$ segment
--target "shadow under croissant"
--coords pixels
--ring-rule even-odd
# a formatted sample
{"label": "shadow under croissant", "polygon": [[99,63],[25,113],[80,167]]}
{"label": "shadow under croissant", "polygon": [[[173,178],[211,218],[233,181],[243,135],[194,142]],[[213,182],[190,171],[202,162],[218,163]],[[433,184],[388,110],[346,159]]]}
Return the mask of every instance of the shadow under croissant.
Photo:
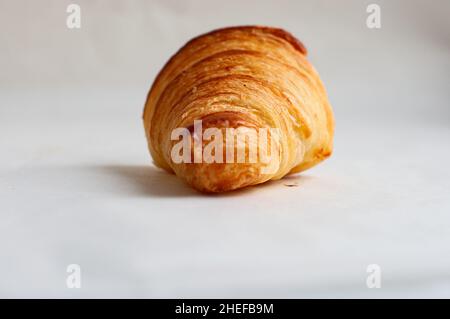
{"label": "shadow under croissant", "polygon": [[298,174],[286,176],[281,180],[275,181],[271,181],[261,184],[223,193],[204,193],[197,191],[189,186],[184,181],[173,174],[149,165],[106,165],[96,167],[120,178],[120,182],[128,184],[128,193],[132,192],[133,195],[143,196],[164,197],[216,197],[237,196],[254,192],[264,188],[277,187],[295,187],[299,186],[312,177]]}

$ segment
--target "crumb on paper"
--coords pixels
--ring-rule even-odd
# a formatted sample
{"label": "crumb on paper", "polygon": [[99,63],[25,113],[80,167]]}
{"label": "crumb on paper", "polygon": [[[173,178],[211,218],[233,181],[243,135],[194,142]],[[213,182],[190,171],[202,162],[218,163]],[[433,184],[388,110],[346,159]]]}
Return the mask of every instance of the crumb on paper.
{"label": "crumb on paper", "polygon": [[298,187],[298,184],[296,183],[291,183],[289,184],[284,184],[284,186],[289,187]]}

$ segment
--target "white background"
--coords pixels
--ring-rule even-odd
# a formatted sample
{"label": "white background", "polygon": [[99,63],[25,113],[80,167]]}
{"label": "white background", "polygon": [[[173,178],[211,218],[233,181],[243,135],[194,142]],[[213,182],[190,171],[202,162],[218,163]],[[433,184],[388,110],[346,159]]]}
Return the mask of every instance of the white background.
{"label": "white background", "polygon": [[[66,28],[66,8],[70,1],[11,1],[0,0],[0,297],[390,297],[450,297],[450,86],[450,4],[446,1],[76,1],[82,8],[81,30]],[[148,153],[141,118],[144,101],[152,81],[169,56],[192,37],[215,28],[243,24],[259,24],[283,27],[297,36],[309,50],[309,56],[325,83],[336,118],[336,139],[333,157],[303,174],[242,191],[216,196],[203,196],[184,185],[182,181],[153,167]],[[76,263],[82,267],[82,289],[66,288],[66,266]],[[381,6],[382,29],[366,28],[366,6],[374,2]],[[382,270],[382,288],[367,289],[367,265],[378,264]]]}

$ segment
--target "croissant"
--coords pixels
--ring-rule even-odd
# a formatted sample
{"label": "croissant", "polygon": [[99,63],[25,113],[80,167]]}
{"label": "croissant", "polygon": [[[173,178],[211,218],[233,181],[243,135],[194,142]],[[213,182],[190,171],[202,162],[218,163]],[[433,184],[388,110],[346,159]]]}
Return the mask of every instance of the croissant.
{"label": "croissant", "polygon": [[316,71],[306,58],[307,51],[301,42],[289,33],[281,29],[261,26],[243,26],[219,29],[192,39],[170,58],[156,78],[147,97],[143,115],[144,126],[150,152],[157,166],[174,173],[196,189],[205,192],[223,192],[282,178],[288,174],[300,172],[315,165],[331,155],[333,142],[334,118],[324,87]]}

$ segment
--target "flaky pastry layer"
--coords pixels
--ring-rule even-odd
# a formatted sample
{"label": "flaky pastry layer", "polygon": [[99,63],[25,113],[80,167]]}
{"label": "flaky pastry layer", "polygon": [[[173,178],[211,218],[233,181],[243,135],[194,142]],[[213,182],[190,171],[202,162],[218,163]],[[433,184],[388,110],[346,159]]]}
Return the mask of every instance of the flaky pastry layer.
{"label": "flaky pastry layer", "polygon": [[[143,115],[144,125],[150,151],[156,165],[176,174],[198,190],[206,192],[222,192],[281,178],[288,174],[300,172],[317,164],[332,154],[334,123],[332,111],[323,85],[316,71],[306,58],[307,51],[301,42],[289,33],[281,29],[259,26],[244,26],[219,29],[192,39],[169,60],[157,76],[148,95]],[[269,135],[270,143],[274,143],[275,153],[270,163],[177,163],[172,160],[171,153],[175,141],[171,140],[171,134],[174,129],[182,127],[192,129],[195,120],[203,120],[203,130],[214,127],[224,131],[228,128],[279,128],[279,135]],[[267,165],[273,168],[267,174]]]}

